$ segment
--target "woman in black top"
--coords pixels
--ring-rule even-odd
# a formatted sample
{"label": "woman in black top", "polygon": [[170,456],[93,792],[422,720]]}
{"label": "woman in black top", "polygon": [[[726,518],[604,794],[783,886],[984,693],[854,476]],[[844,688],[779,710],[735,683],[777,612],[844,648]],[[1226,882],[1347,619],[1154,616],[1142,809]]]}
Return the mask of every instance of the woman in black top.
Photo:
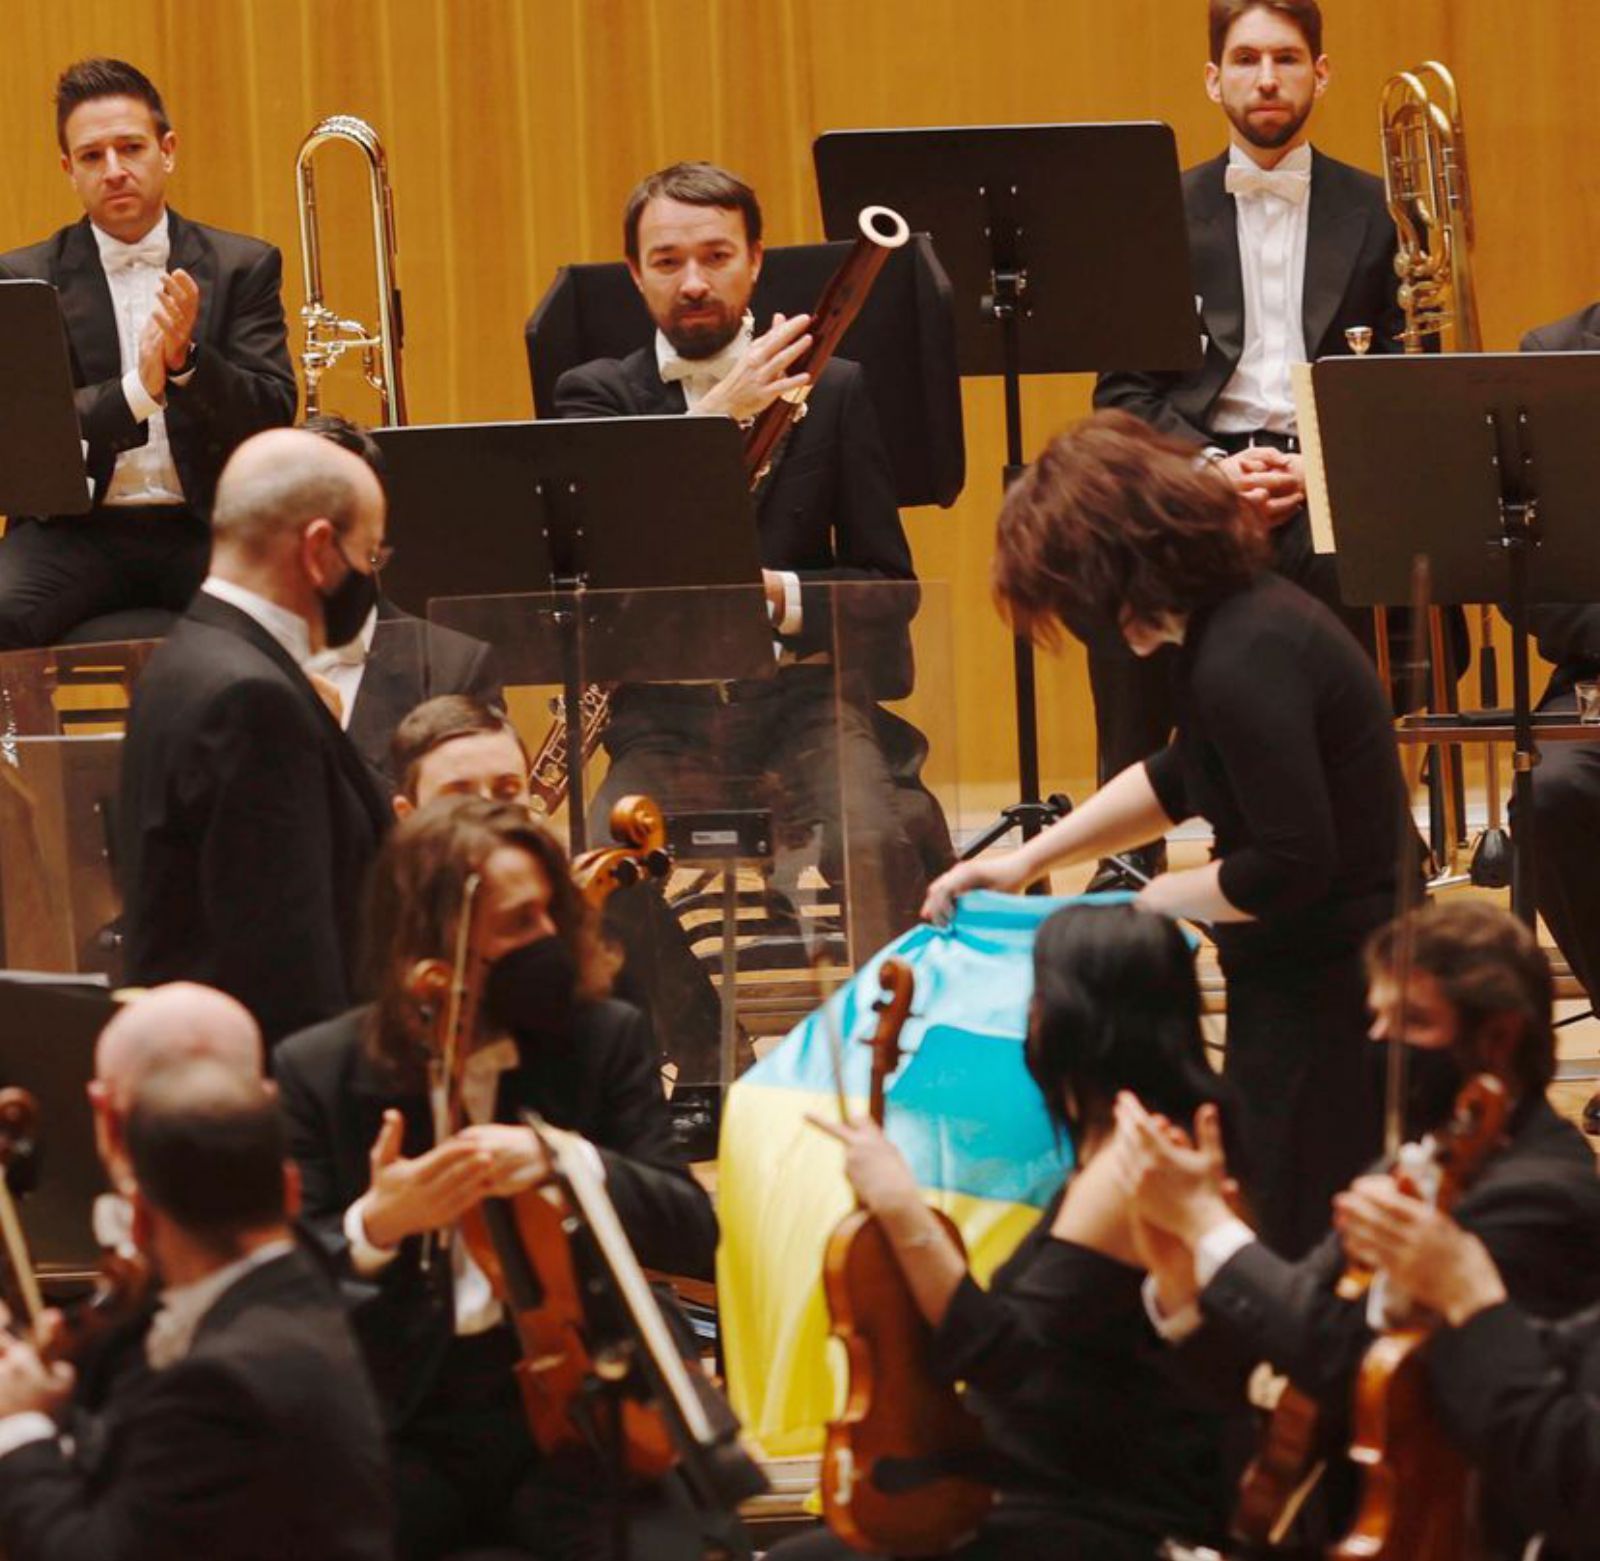
{"label": "woman in black top", "polygon": [[1016,627],[1045,645],[1057,639],[1064,618],[1111,614],[1137,655],[1175,644],[1178,724],[1170,746],[1118,775],[1078,809],[1014,852],[960,865],[932,885],[924,913],[940,918],[956,895],[976,886],[1018,890],[1051,868],[1127,849],[1197,815],[1214,826],[1213,859],[1206,866],[1162,875],[1141,892],[1142,905],[1213,925],[1228,991],[1227,1074],[1238,1088],[1257,1177],[1250,1189],[1264,1240],[1289,1257],[1301,1254],[1328,1228],[1330,1200],[1378,1150],[1380,1103],[1367,1046],[1362,942],[1391,914],[1406,802],[1387,700],[1372,667],[1346,628],[1299,587],[1263,571],[1267,544],[1236,494],[1204,461],[1124,413],[1101,413],[1055,439],[1007,496],[997,529],[996,595]]}
{"label": "woman in black top", "polygon": [[[1040,928],[1026,1058],[1048,1108],[1071,1138],[1079,1168],[985,1292],[969,1275],[963,1257],[932,1218],[903,1158],[872,1123],[818,1124],[846,1144],[846,1172],[863,1203],[884,1223],[919,1308],[934,1328],[933,1357],[944,1377],[968,1383],[967,1402],[981,1421],[999,1501],[972,1541],[955,1553],[965,1561],[1005,1558],[1150,1558],[1165,1535],[1214,1540],[1224,1527],[1228,1498],[1221,1470],[1222,1420],[1171,1376],[1142,1304],[1140,1267],[1115,1157],[1098,1153],[1110,1140],[1115,1096],[1126,1089],[1172,1121],[1188,1124],[1201,1104],[1219,1099],[1225,1087],[1204,1059],[1192,950],[1173,921],[1123,905],[1065,907]],[[818,1561],[852,1553],[830,1534],[816,1532],[777,1548],[781,1561]]]}

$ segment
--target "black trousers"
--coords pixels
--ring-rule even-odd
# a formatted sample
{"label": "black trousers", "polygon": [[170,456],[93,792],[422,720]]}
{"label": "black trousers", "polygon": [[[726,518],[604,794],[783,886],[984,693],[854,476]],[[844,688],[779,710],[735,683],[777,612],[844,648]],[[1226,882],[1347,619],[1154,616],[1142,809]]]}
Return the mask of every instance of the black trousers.
{"label": "black trousers", "polygon": [[[1540,747],[1540,761],[1533,771],[1535,886],[1537,905],[1562,953],[1593,1003],[1600,1000],[1600,741],[1551,742]],[[1569,692],[1541,703],[1541,711],[1576,711],[1576,695]],[[1518,818],[1514,803],[1511,812],[1514,833]]]}
{"label": "black trousers", "polygon": [[165,506],[98,508],[83,517],[13,519],[0,543],[0,651],[51,645],[79,624],[102,614],[143,607],[182,612],[205,576],[211,551],[208,525],[186,509]]}
{"label": "black trousers", "polygon": [[432,1393],[421,1409],[390,1441],[397,1505],[398,1556],[404,1561],[440,1561],[468,1554],[499,1561],[611,1561],[611,1519],[620,1498],[627,1509],[627,1561],[700,1561],[706,1547],[702,1523],[676,1475],[618,1498],[598,1461],[584,1455],[558,1459],[543,1458],[532,1441],[512,1370],[515,1347],[506,1328],[455,1340]]}
{"label": "black trousers", "polygon": [[734,684],[726,701],[710,688],[631,687],[618,691],[604,742],[612,765],[591,808],[591,829],[602,827],[616,799],[633,792],[649,793],[669,812],[746,807],[772,809],[777,884],[795,880],[807,866],[816,866],[829,884],[847,888],[853,956],[858,963],[915,923],[928,880],[926,867],[898,806],[896,783],[874,730],[870,707],[835,695],[836,684],[826,669],[791,667],[767,682]]}
{"label": "black trousers", "polygon": [[[1247,1160],[1243,1180],[1263,1241],[1285,1258],[1298,1258],[1316,1244],[1331,1226],[1331,1198],[1378,1157],[1382,1138],[1381,1058],[1367,1034],[1369,1023],[1360,936],[1341,935],[1335,947],[1287,948],[1232,958],[1224,946],[1221,962],[1227,985],[1227,1043],[1223,1074],[1238,1092]],[[1375,928],[1393,907],[1374,905],[1369,920]]]}

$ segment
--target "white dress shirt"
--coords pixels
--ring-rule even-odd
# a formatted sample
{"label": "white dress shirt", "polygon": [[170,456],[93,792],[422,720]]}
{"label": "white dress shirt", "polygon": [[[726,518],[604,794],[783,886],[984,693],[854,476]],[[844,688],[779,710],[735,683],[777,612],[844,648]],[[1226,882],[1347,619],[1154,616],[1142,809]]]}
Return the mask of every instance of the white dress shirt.
{"label": "white dress shirt", "polygon": [[[719,353],[703,359],[687,359],[681,356],[664,334],[658,330],[655,337],[656,358],[663,383],[681,383],[688,410],[693,413],[705,395],[740,364],[749,348],[754,336],[754,316],[746,310],[738,334]],[[792,636],[800,631],[804,619],[799,578],[795,571],[774,571],[781,580],[784,596],[782,612],[770,612],[778,634]]]}
{"label": "white dress shirt", "polygon": [[[1242,433],[1265,429],[1292,435],[1297,429],[1290,365],[1308,360],[1303,321],[1303,295],[1310,202],[1309,191],[1312,151],[1308,144],[1293,150],[1270,173],[1291,195],[1262,192],[1236,195],[1238,241],[1241,261],[1244,309],[1244,346],[1238,365],[1214,404],[1210,425],[1219,433]],[[1251,159],[1235,145],[1229,153],[1229,168],[1260,172]]]}
{"label": "white dress shirt", "polygon": [[[119,453],[103,501],[106,506],[180,505],[186,502],[166,431],[164,404],[149,395],[138,372],[138,342],[156,303],[160,282],[170,256],[169,223],[165,209],[155,225],[140,241],[129,245],[90,225],[105,273],[117,325],[124,396],[136,421],[148,423],[148,440],[140,446]],[[172,384],[185,384],[189,376],[168,376]]]}
{"label": "white dress shirt", "polygon": [[311,656],[309,630],[304,618],[269,599],[232,582],[210,575],[203,582],[200,590],[237,608],[255,621],[273,637],[303,670]]}
{"label": "white dress shirt", "polygon": [[357,636],[345,645],[316,652],[305,664],[306,673],[322,677],[336,689],[341,699],[340,723],[344,729],[348,729],[367,661],[370,655],[378,620],[377,608],[373,606]]}

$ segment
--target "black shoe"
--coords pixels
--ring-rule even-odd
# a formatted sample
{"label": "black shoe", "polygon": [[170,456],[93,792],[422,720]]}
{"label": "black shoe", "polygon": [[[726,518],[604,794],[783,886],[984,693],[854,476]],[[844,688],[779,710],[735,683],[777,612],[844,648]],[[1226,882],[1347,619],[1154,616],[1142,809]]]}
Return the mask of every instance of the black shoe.
{"label": "black shoe", "polygon": [[1167,848],[1164,840],[1123,852],[1120,859],[1102,859],[1084,892],[1088,894],[1115,892],[1138,892],[1148,881],[1167,870]]}
{"label": "black shoe", "polygon": [[1584,1106],[1582,1114],[1582,1126],[1585,1133],[1591,1136],[1600,1136],[1600,1092],[1596,1092]]}

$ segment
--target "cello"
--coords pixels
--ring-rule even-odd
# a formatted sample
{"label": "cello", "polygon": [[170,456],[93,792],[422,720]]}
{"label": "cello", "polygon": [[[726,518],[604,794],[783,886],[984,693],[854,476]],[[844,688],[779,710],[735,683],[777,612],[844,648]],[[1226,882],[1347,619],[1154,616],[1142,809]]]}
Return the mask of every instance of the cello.
{"label": "cello", "polygon": [[[859,1206],[835,1227],[825,1250],[823,1278],[832,1336],[844,1344],[850,1385],[842,1414],[828,1426],[822,1464],[822,1504],[829,1529],[854,1548],[872,1555],[936,1556],[971,1534],[993,1503],[993,1490],[962,1469],[983,1446],[982,1431],[953,1386],[939,1382],[930,1371],[931,1329],[918,1308],[881,1222]],[[881,965],[869,1100],[871,1120],[883,1126],[886,1081],[899,1065],[899,1034],[911,1007],[914,982],[909,966],[889,958]],[[960,1252],[965,1250],[955,1224],[937,1209],[933,1214]]]}

